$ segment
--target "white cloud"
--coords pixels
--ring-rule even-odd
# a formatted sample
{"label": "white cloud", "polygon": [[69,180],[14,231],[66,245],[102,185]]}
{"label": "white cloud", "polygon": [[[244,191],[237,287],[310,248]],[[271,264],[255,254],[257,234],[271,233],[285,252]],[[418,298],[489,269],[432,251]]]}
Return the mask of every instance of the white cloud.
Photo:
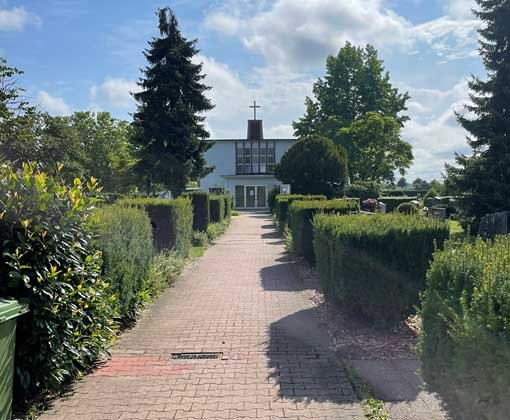
{"label": "white cloud", "polygon": [[[335,53],[347,40],[360,45],[367,43],[373,44],[382,51],[393,51],[398,49],[416,53],[416,44],[425,43],[440,56],[449,60],[472,55],[476,45],[476,29],[480,26],[470,13],[474,0],[451,0],[446,3],[444,16],[419,25],[415,25],[385,6],[385,0],[278,0],[267,7],[254,10],[247,8],[245,0],[230,2],[227,8],[212,11],[206,18],[204,23],[206,28],[231,36],[236,34],[250,51],[260,54],[273,66],[296,67],[312,67],[323,62],[326,55]],[[251,12],[243,14],[245,8]]]}
{"label": "white cloud", "polygon": [[27,25],[31,23],[36,24],[40,24],[40,18],[35,15],[31,14],[26,11],[24,7],[16,7],[9,9],[0,7],[0,31],[22,31],[25,27]]}
{"label": "white cloud", "polygon": [[444,164],[453,162],[455,152],[465,152],[469,150],[466,141],[467,132],[456,122],[455,111],[462,111],[463,107],[468,101],[468,89],[466,80],[461,80],[450,89],[443,91],[434,89],[408,88],[414,100],[421,107],[409,108],[411,119],[405,126],[403,130],[403,138],[413,144],[413,151],[415,158],[414,163],[409,175],[410,180],[418,176],[426,179],[437,178],[444,170]]}
{"label": "white cloud", "polygon": [[90,88],[90,98],[94,103],[98,102],[103,103],[116,108],[130,109],[134,106],[135,102],[130,93],[140,92],[140,88],[134,81],[130,81],[120,78],[113,78],[109,77],[99,86],[95,85]]}
{"label": "white cloud", "polygon": [[38,92],[37,101],[41,108],[45,111],[52,115],[57,116],[62,116],[71,114],[71,109],[64,99],[60,97],[55,97],[43,90]]}
{"label": "white cloud", "polygon": [[[206,56],[198,56],[196,62],[203,62],[203,72],[206,76],[205,83],[213,88],[207,94],[215,106],[215,109],[207,113],[207,118],[216,135],[220,137],[244,137],[246,133],[245,121],[251,117],[249,106],[254,99],[262,106],[257,115],[264,119],[264,126],[265,136],[287,137],[292,134],[289,123],[301,115],[304,110],[304,98],[311,94],[312,78],[288,72],[283,72],[271,67],[255,69],[249,79],[244,80],[228,66]],[[290,122],[282,125],[282,121]]]}

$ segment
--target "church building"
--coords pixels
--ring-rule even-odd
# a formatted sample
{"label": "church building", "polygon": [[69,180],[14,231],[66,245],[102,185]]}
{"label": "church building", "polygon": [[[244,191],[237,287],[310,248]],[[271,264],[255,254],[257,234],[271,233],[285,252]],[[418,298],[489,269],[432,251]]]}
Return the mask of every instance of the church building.
{"label": "church building", "polygon": [[254,108],[254,118],[248,121],[246,138],[228,139],[215,139],[207,140],[213,143],[212,147],[206,152],[205,158],[209,167],[214,167],[214,171],[200,181],[200,188],[205,191],[212,192],[224,192],[232,194],[236,209],[264,209],[268,207],[268,192],[282,183],[274,177],[274,167],[296,139],[264,139],[262,120],[256,118],[256,110],[260,107],[255,104],[249,108]]}

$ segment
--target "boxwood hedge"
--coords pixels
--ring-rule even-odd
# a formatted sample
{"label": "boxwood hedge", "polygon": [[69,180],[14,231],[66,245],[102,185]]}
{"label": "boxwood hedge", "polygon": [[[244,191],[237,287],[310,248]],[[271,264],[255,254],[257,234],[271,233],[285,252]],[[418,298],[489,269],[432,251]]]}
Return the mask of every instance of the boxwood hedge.
{"label": "boxwood hedge", "polygon": [[418,303],[418,294],[425,286],[425,274],[434,249],[434,242],[440,247],[449,236],[448,224],[414,215],[392,214],[360,215],[319,215],[314,217],[314,250],[321,281],[325,294],[339,300],[344,306],[362,314],[373,321],[384,324],[398,322],[411,313],[414,305]]}
{"label": "boxwood hedge", "polygon": [[313,195],[291,194],[286,195],[278,195],[276,198],[276,203],[275,212],[277,221],[279,228],[283,230],[286,226],[288,221],[288,210],[291,204],[295,200],[326,200],[326,196],[322,195]]}
{"label": "boxwood hedge", "polygon": [[399,196],[397,197],[380,197],[379,201],[385,204],[386,204],[386,211],[388,212],[392,212],[397,209],[397,207],[401,204],[410,202],[414,200],[417,200],[417,196],[412,197],[408,196]]}
{"label": "boxwood hedge", "polygon": [[358,199],[337,199],[335,200],[306,200],[302,201],[298,200],[292,202],[289,211],[289,226],[292,236],[292,241],[294,250],[297,254],[306,258],[311,264],[315,263],[315,258],[313,248],[313,230],[312,219],[318,213],[348,214],[359,212],[359,203]]}
{"label": "boxwood hedge", "polygon": [[427,287],[422,297],[422,329],[420,351],[425,378],[439,390],[443,391],[460,406],[467,418],[486,419],[506,419],[510,410],[510,377],[508,373],[510,360],[510,236],[506,235],[486,241],[479,238],[475,241],[467,240],[459,243],[449,241],[444,250],[435,252],[431,266],[427,274]]}

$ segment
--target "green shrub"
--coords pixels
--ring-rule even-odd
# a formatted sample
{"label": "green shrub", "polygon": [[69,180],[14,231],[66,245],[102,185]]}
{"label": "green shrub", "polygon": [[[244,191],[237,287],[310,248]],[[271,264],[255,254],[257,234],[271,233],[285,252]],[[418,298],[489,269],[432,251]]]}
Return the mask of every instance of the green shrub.
{"label": "green shrub", "polygon": [[224,220],[224,221],[217,223],[211,223],[208,228],[207,233],[208,241],[209,243],[213,243],[216,238],[217,238],[225,232],[228,226],[228,221]]}
{"label": "green shrub", "polygon": [[360,201],[364,201],[368,199],[376,199],[379,197],[380,189],[381,187],[379,183],[371,181],[358,181],[348,185],[344,191],[345,196],[348,197],[358,198]]}
{"label": "green shrub", "polygon": [[185,194],[191,198],[192,205],[193,209],[193,231],[199,231],[206,232],[208,226],[210,222],[210,214],[209,193],[202,191],[196,191]]}
{"label": "green shrub", "polygon": [[297,255],[305,257],[311,264],[315,263],[315,258],[313,250],[313,229],[312,220],[315,214],[320,213],[348,214],[360,211],[358,199],[338,199],[336,200],[307,200],[303,201],[297,200],[292,202],[289,211],[289,226],[292,237],[293,250]]}
{"label": "green shrub", "polygon": [[225,194],[223,195],[224,201],[224,217],[225,219],[229,219],[232,215],[233,203],[233,197],[229,194]]}
{"label": "green shrub", "polygon": [[225,200],[223,195],[210,195],[209,197],[210,215],[210,219],[212,223],[220,223],[223,221],[225,213]]}
{"label": "green shrub", "polygon": [[287,224],[288,220],[288,210],[291,204],[295,200],[326,200],[326,197],[323,195],[311,195],[293,194],[288,195],[278,195],[276,198],[276,217],[279,229],[284,230]]}
{"label": "green shrub", "polygon": [[443,251],[435,251],[430,269],[427,274],[427,288],[423,294],[421,311],[423,322],[420,346],[420,352],[426,378],[439,390],[446,391],[471,418],[484,419],[506,419],[510,410],[510,377],[507,373],[510,360],[510,235],[496,237],[494,241],[485,241],[479,238],[475,241],[467,240],[459,242],[449,241]]}
{"label": "green shrub", "polygon": [[154,252],[151,222],[146,212],[141,208],[112,205],[100,208],[96,213],[97,219],[96,228],[99,246],[102,252],[103,260],[103,275],[110,281],[113,291],[117,297],[118,311],[123,322],[135,320],[140,304],[144,302],[141,294],[145,289],[151,262]]}
{"label": "green shrub", "polygon": [[207,232],[195,231],[193,233],[192,241],[192,245],[196,247],[204,247],[208,245],[209,243],[209,238],[207,234]]}
{"label": "green shrub", "polygon": [[410,202],[406,202],[408,203],[402,203],[396,208],[397,212],[405,214],[417,214],[419,210],[417,206]]}
{"label": "green shrub", "polygon": [[314,250],[322,285],[327,296],[336,298],[347,308],[360,313],[378,323],[388,324],[400,321],[412,312],[413,307],[418,301],[418,293],[425,287],[425,275],[434,247],[434,241],[440,247],[449,234],[448,224],[418,216],[396,214],[385,214],[340,216],[336,215],[316,215],[314,219]]}
{"label": "green shrub", "polygon": [[280,190],[281,190],[279,186],[276,186],[270,190],[268,194],[268,206],[271,213],[274,214],[276,210],[276,199],[279,194],[280,196]]}
{"label": "green shrub", "polygon": [[188,197],[181,197],[176,199],[140,198],[120,200],[119,204],[123,206],[133,206],[142,208],[146,210],[151,221],[155,246],[157,250],[175,250],[180,256],[188,256],[191,245],[192,234],[193,212],[191,202]]}
{"label": "green shrub", "polygon": [[65,382],[87,371],[109,344],[114,333],[113,312],[114,304],[107,280],[101,276],[101,252],[96,248],[91,225],[89,221],[96,201],[92,198],[98,191],[97,180],[91,179],[88,183],[75,179],[73,185],[67,185],[60,180],[37,171],[34,164],[24,164],[19,172],[14,172],[7,164],[0,168],[0,296],[18,299],[29,304],[30,312],[18,319],[15,361],[15,399],[19,402],[33,393],[46,389],[56,389]]}
{"label": "green shrub", "polygon": [[386,204],[386,211],[388,212],[392,212],[397,209],[397,208],[400,204],[407,203],[409,202],[417,199],[417,197],[399,196],[401,197],[382,197],[378,200],[382,203]]}
{"label": "green shrub", "polygon": [[153,257],[150,267],[144,293],[146,300],[151,300],[167,287],[175,282],[184,268],[186,259],[174,251],[165,251],[158,253]]}

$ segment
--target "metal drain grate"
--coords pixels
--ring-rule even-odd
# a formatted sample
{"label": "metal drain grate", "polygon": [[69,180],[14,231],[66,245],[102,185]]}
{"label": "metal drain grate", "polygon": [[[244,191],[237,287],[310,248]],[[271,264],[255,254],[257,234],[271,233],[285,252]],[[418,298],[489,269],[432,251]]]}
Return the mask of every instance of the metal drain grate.
{"label": "metal drain grate", "polygon": [[220,352],[208,352],[210,353],[202,352],[197,352],[195,353],[172,353],[170,358],[172,359],[179,360],[199,360],[207,359],[205,360],[216,359],[221,359],[224,353]]}

